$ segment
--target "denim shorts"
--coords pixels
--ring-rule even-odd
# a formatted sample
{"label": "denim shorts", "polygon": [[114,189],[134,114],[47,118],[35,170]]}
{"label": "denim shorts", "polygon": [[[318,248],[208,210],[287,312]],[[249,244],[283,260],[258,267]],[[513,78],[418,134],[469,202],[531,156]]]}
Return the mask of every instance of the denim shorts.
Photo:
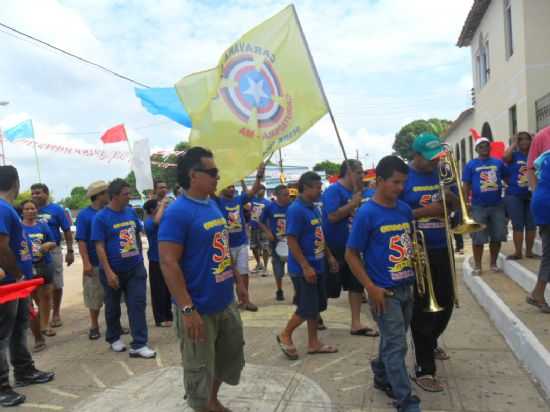
{"label": "denim shorts", "polygon": [[282,260],[277,254],[275,250],[276,244],[276,242],[270,242],[271,257],[272,261],[273,272],[276,279],[281,279],[284,277],[285,273],[285,261]]}
{"label": "denim shorts", "polygon": [[291,277],[295,291],[295,297],[294,302],[297,307],[296,312],[297,315],[306,320],[314,320],[318,319],[320,313],[327,309],[326,276],[325,274],[317,274],[317,282],[313,284],[306,281],[303,275],[296,276],[291,275]]}
{"label": "denim shorts", "polygon": [[504,199],[506,211],[512,222],[513,230],[519,232],[536,230],[536,227],[530,206],[530,198],[523,198],[512,195],[507,195]]}
{"label": "denim shorts", "polygon": [[503,203],[493,206],[484,206],[472,205],[472,216],[475,221],[486,226],[484,230],[476,232],[471,234],[473,245],[483,245],[489,242],[493,243],[506,241],[507,234],[505,210]]}

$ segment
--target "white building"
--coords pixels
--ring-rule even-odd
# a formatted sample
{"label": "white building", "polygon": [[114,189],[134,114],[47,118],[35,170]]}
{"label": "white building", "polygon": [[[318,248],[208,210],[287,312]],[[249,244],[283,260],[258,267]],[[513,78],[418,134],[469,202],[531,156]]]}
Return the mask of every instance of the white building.
{"label": "white building", "polygon": [[474,87],[472,93],[473,107],[463,112],[454,122],[445,137],[446,142],[452,145],[462,165],[474,156],[469,129],[474,128],[480,132],[482,136],[508,143],[511,137],[519,131],[535,132],[550,124],[550,0],[475,0],[463,28],[457,43],[457,47],[470,47]]}

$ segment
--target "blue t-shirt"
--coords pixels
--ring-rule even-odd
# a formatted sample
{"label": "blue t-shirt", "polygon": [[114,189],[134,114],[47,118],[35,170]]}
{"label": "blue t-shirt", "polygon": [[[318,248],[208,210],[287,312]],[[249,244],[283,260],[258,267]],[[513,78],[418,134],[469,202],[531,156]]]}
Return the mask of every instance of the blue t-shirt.
{"label": "blue t-shirt", "polygon": [[347,247],[362,253],[365,270],[373,283],[382,288],[390,288],[405,284],[412,284],[415,279],[415,275],[412,263],[412,244],[410,235],[413,216],[411,208],[404,202],[399,200],[396,206],[391,208],[385,207],[372,200],[361,206],[355,218],[348,242]]}
{"label": "blue t-shirt", "polygon": [[462,181],[471,185],[472,195],[472,205],[481,206],[494,206],[500,204],[502,200],[502,181],[507,175],[506,169],[502,161],[491,157],[486,159],[473,159],[466,164],[463,172]]}
{"label": "blue t-shirt", "polygon": [[[287,228],[286,235],[295,237],[305,258],[314,270],[318,273],[323,273],[325,269],[324,265],[325,249],[325,239],[322,224],[322,219],[317,208],[312,204],[306,204],[301,198],[297,198],[289,207],[287,213]],[[288,264],[288,269],[290,276],[295,277],[303,276],[303,270],[292,254],[289,249]]]}
{"label": "blue t-shirt", "polygon": [[271,231],[278,241],[279,240],[286,235],[287,219],[287,213],[289,205],[284,206],[280,206],[276,201],[272,201],[265,209],[261,217],[261,222],[268,225]]}
{"label": "blue t-shirt", "polygon": [[527,198],[529,195],[529,191],[527,169],[527,155],[519,151],[514,151],[512,154],[512,159],[511,163],[507,165],[507,171],[509,176],[508,187],[506,190],[506,194],[516,196],[522,198]]}
{"label": "blue t-shirt", "polygon": [[139,236],[142,230],[141,223],[134,209],[127,207],[123,210],[119,212],[107,207],[106,207],[96,214],[92,224],[92,233],[91,237],[92,241],[100,241],[104,242],[106,252],[109,263],[113,271],[130,271],[143,261]]}
{"label": "blue t-shirt", "polygon": [[531,204],[531,209],[536,225],[545,225],[550,224],[550,199],[550,156],[545,156],[542,160],[535,163],[537,170],[538,183],[532,197]]}
{"label": "blue t-shirt", "polygon": [[[419,208],[427,206],[433,203],[437,203],[441,202],[441,195],[438,172],[434,169],[432,172],[424,173],[415,170],[409,166],[409,173],[401,199],[410,206],[413,210]],[[417,228],[423,231],[426,241],[426,246],[433,248],[443,248],[447,247],[447,239],[444,220],[440,217],[424,217],[417,219]]]}
{"label": "blue t-shirt", "polygon": [[53,235],[53,238],[57,245],[60,245],[61,235],[60,230],[64,231],[69,231],[71,227],[63,208],[56,204],[50,203],[43,207],[38,210],[38,219],[43,222],[48,224],[50,228]]}
{"label": "blue t-shirt", "polygon": [[154,222],[153,217],[149,217],[145,220],[144,227],[145,231],[148,241],[149,247],[147,252],[149,261],[154,262],[160,262],[159,256],[158,243],[158,234],[159,226]]}
{"label": "blue t-shirt", "polygon": [[231,199],[220,197],[216,199],[218,205],[227,223],[229,235],[230,248],[233,248],[244,245],[248,243],[248,236],[245,228],[244,205],[250,201],[250,199],[246,193],[238,195]]}
{"label": "blue t-shirt", "polygon": [[259,227],[257,223],[261,221],[261,218],[265,209],[271,202],[264,198],[253,197],[251,201],[250,200],[251,206],[251,211],[250,224],[251,228],[257,229]]}
{"label": "blue t-shirt", "polygon": [[330,223],[328,216],[347,204],[351,199],[353,195],[353,192],[344,187],[340,182],[336,182],[327,188],[324,192],[322,198],[323,207],[322,212],[323,227],[325,232],[327,244],[331,250],[343,250],[347,241],[349,235],[350,223],[353,219],[352,215],[345,218],[335,223]]}
{"label": "blue t-shirt", "polygon": [[28,226],[22,223],[23,229],[27,237],[31,241],[32,258],[32,262],[35,263],[43,262],[47,264],[51,262],[51,256],[49,252],[42,253],[41,247],[44,243],[49,242],[53,242],[53,235],[48,225],[42,222],[38,222],[32,226]]}
{"label": "blue t-shirt", "polygon": [[188,291],[199,313],[204,314],[210,314],[222,311],[233,302],[234,296],[233,288],[234,282],[234,276],[230,254],[228,230],[226,226],[226,221],[214,200],[210,199],[203,201],[192,199],[183,194],[168,207],[161,220],[158,235],[159,242],[172,242],[183,246],[183,253],[179,263],[184,276]]}
{"label": "blue t-shirt", "polygon": [[[30,279],[33,277],[32,264],[32,256],[30,242],[24,232],[22,224],[18,214],[12,206],[4,200],[0,198],[0,234],[9,236],[9,248],[15,256],[17,265],[19,269],[23,274],[25,278]],[[15,273],[6,272],[6,277],[0,282],[3,284],[15,282]]]}
{"label": "blue t-shirt", "polygon": [[90,206],[79,212],[76,223],[76,240],[85,242],[90,262],[95,267],[99,266],[99,261],[97,255],[95,243],[91,238],[92,232],[92,223],[94,218],[99,211]]}

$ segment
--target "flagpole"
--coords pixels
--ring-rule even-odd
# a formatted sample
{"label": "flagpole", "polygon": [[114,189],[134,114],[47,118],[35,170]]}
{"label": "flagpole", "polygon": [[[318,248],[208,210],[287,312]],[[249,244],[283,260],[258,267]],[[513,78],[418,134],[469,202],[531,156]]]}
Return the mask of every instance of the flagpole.
{"label": "flagpole", "polygon": [[2,129],[0,126],[0,142],[2,154],[2,165],[6,165],[5,151],[4,144],[4,138]]}
{"label": "flagpole", "polygon": [[41,176],[40,169],[39,160],[37,152],[36,143],[35,137],[33,124],[31,118],[31,128],[33,132],[33,145],[35,157],[36,167],[37,168],[38,180],[39,184],[41,181]]}
{"label": "flagpole", "polygon": [[285,180],[283,165],[282,153],[282,149],[280,148],[278,149],[279,159],[280,177],[280,182],[281,184],[285,184],[286,178]]}
{"label": "flagpole", "polygon": [[325,92],[318,72],[315,64],[307,41],[301,24],[294,5],[291,3],[292,10],[298,26],[311,63],[314,72],[320,89],[326,105],[328,110],[329,115],[334,128],[344,159],[347,161],[348,159],[336,122]]}

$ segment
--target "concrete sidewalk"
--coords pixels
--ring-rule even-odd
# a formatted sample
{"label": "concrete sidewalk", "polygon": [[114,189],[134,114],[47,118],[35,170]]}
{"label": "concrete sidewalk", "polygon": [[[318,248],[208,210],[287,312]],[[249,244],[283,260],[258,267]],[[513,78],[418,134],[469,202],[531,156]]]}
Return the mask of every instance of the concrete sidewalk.
{"label": "concrete sidewalk", "polygon": [[[305,354],[306,342],[305,326],[298,331],[295,340],[301,356],[298,361],[290,362],[282,355],[274,339],[294,309],[288,302],[292,296],[291,283],[285,278],[286,302],[276,302],[274,298],[274,283],[271,277],[253,276],[251,280],[252,298],[261,308],[258,313],[242,312],[245,327],[247,364],[242,382],[238,387],[222,387],[222,400],[234,411],[296,412],[301,411],[393,411],[390,400],[373,388],[369,362],[376,355],[378,339],[350,336],[349,331],[349,313],[346,296],[330,301],[328,311],[323,316],[329,329],[320,335],[324,342],[338,345],[338,354],[309,356]],[[149,307],[150,343],[160,354],[155,360],[130,359],[127,353],[114,354],[103,340],[92,342],[87,339],[87,314],[81,302],[81,267],[77,263],[66,270],[66,286],[63,313],[64,325],[55,337],[48,339],[49,349],[35,356],[38,368],[56,371],[56,380],[50,384],[24,388],[20,391],[27,396],[27,403],[13,410],[74,411],[188,411],[183,396],[179,351],[174,330],[154,327]],[[444,393],[430,394],[417,389],[424,411],[523,411],[550,411],[549,405],[518,363],[502,338],[484,312],[461,282],[460,295],[462,308],[456,309],[442,344],[451,356],[451,360],[438,363],[439,374],[448,388]],[[364,319],[371,327],[373,322],[364,305]],[[462,273],[459,260],[458,274]]]}

